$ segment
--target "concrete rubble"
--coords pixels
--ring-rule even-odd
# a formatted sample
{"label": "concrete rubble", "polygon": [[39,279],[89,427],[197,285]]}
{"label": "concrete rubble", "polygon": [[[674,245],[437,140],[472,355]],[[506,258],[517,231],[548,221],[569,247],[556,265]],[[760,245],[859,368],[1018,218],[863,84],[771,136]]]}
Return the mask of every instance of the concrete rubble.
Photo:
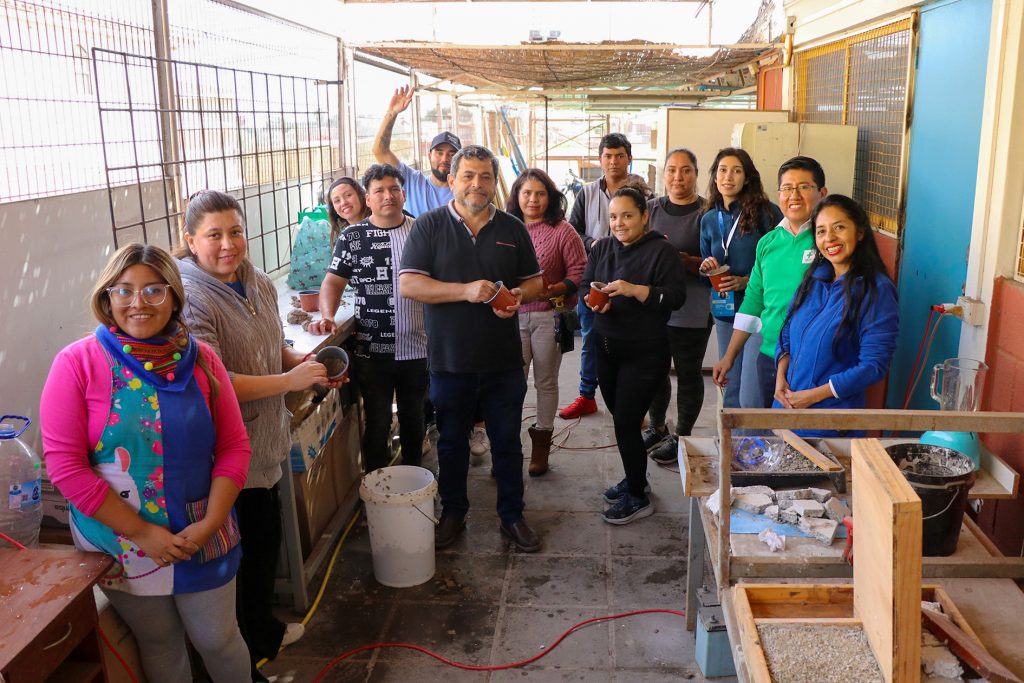
{"label": "concrete rubble", "polygon": [[[767,486],[733,487],[730,492],[730,505],[753,514],[762,515],[771,521],[795,526],[822,543],[828,545],[834,541],[843,518],[850,514],[849,509],[844,501],[834,497],[829,490],[814,488],[803,488],[776,491]],[[716,491],[706,499],[707,508],[717,516],[721,511],[720,491]],[[775,552],[777,543],[776,538],[786,539],[773,533],[774,538],[768,539],[758,536]]]}
{"label": "concrete rubble", "polygon": [[770,496],[759,493],[747,493],[749,494],[733,495],[733,505],[738,508],[754,514],[760,514],[769,506],[773,504],[773,500]]}
{"label": "concrete rubble", "polygon": [[836,498],[829,498],[824,504],[825,516],[829,519],[841,524],[844,517],[849,516],[849,510],[845,503]]}
{"label": "concrete rubble", "polygon": [[814,538],[825,545],[831,545],[837,535],[838,525],[835,521],[828,519],[809,517],[802,517],[799,522],[799,528],[803,531],[810,534]]}
{"label": "concrete rubble", "polygon": [[790,509],[794,510],[803,518],[813,517],[818,518],[823,517],[825,513],[825,509],[822,504],[814,500],[795,500]]}
{"label": "concrete rubble", "polygon": [[812,489],[807,488],[802,489],[784,490],[776,492],[777,500],[782,501],[807,500],[813,499]]}
{"label": "concrete rubble", "polygon": [[825,489],[815,488],[810,488],[809,490],[813,499],[814,500],[820,503],[824,503],[832,497],[831,492]]}

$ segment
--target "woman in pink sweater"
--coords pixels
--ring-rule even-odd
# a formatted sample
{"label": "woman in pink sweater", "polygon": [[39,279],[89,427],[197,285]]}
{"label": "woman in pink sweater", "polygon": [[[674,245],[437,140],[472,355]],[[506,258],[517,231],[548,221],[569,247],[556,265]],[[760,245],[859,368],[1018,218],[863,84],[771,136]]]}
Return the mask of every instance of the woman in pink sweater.
{"label": "woman in pink sweater", "polygon": [[50,478],[71,503],[71,528],[77,548],[107,553],[116,563],[99,584],[136,636],[146,676],[153,683],[192,680],[185,641],[186,634],[200,653],[213,682],[249,681],[249,655],[235,619],[235,575],[241,555],[232,505],[244,484],[250,458],[249,442],[232,385],[223,364],[210,347],[192,338],[180,319],[185,293],[174,260],[158,247],[131,244],[114,253],[90,295],[92,311],[100,323],[95,333],[66,347],[56,356],[43,391],[40,412],[45,461]]}
{"label": "woman in pink sweater", "polygon": [[516,180],[510,190],[506,210],[524,222],[532,240],[543,274],[546,290],[539,300],[522,305],[518,314],[524,361],[524,371],[528,377],[532,361],[537,399],[536,423],[529,428],[532,445],[528,471],[531,476],[540,476],[547,472],[554,418],[558,403],[558,377],[561,360],[561,350],[555,335],[557,317],[550,299],[556,297],[565,297],[567,307],[572,308],[586,262],[586,254],[582,240],[571,224],[565,220],[566,199],[546,173],[539,169],[527,169]]}

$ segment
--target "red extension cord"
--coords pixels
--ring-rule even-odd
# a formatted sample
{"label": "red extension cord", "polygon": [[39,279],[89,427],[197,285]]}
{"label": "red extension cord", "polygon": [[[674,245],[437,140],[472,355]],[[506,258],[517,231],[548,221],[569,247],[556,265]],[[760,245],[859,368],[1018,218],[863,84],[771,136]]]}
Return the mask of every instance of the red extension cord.
{"label": "red extension cord", "polygon": [[685,612],[665,609],[645,609],[618,614],[595,617],[575,624],[561,635],[548,647],[538,654],[519,662],[497,665],[472,665],[453,661],[424,648],[416,645],[402,643],[383,643],[364,646],[351,650],[339,656],[333,660],[313,678],[313,683],[319,683],[329,671],[342,661],[361,652],[384,648],[400,648],[413,650],[427,655],[434,658],[447,665],[461,669],[473,671],[495,671],[522,667],[532,663],[548,655],[572,633],[594,623],[645,614],[653,614],[662,613],[685,617]]}

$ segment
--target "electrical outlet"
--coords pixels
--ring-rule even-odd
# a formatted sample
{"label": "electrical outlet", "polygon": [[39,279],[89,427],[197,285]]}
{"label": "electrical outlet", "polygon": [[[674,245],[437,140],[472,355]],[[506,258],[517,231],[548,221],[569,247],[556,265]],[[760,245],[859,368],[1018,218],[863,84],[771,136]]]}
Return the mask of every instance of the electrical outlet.
{"label": "electrical outlet", "polygon": [[972,297],[960,296],[957,301],[957,305],[961,307],[961,313],[959,317],[966,323],[973,326],[980,326],[984,323],[985,307],[985,303]]}

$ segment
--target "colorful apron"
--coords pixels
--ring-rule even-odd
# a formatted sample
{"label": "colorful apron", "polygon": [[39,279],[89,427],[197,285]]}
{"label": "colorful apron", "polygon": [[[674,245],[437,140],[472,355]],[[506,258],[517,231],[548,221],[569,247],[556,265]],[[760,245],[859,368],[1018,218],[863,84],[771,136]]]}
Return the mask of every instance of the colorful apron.
{"label": "colorful apron", "polygon": [[[144,369],[138,361],[118,348],[116,339],[103,327],[96,334],[110,362],[112,382],[110,409],[105,429],[89,458],[94,470],[120,497],[146,521],[179,532],[190,524],[186,516],[186,505],[206,498],[210,491],[216,434],[213,421],[190,367],[179,367],[174,383]],[[84,550],[97,550],[111,555],[117,563],[99,585],[139,595],[165,595],[207,590],[221,586],[235,576],[240,556],[240,546],[203,564],[197,557],[161,568],[131,541],[71,506],[71,527],[77,547]],[[194,364],[196,347],[193,339],[190,357]]]}

